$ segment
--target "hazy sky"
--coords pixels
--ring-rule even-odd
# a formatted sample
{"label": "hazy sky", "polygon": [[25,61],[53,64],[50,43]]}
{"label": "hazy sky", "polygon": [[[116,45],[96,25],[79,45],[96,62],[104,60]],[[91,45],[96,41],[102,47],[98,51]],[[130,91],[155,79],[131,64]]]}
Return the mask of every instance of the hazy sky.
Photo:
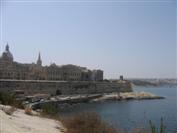
{"label": "hazy sky", "polygon": [[130,78],[172,78],[176,76],[176,13],[177,11],[176,0],[148,0],[110,1],[106,0],[98,1],[83,0],[75,1],[72,0],[68,1],[38,1],[36,2],[23,0],[19,1],[11,0],[13,1],[1,0],[1,33],[0,52],[2,53],[7,42],[9,43],[10,49],[13,54],[15,61],[23,62],[27,63],[36,62],[39,50],[41,53],[44,66],[54,62],[59,65],[64,64],[74,64],[87,67],[91,69],[103,69],[105,74],[105,78],[118,78],[120,74]]}

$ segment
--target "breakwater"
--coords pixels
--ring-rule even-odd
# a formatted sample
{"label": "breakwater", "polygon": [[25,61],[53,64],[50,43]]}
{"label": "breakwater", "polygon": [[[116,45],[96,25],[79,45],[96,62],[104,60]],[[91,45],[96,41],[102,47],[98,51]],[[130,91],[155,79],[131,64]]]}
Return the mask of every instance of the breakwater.
{"label": "breakwater", "polygon": [[132,91],[131,84],[130,82],[113,83],[109,82],[98,82],[80,81],[47,81],[39,80],[41,81],[33,80],[8,80],[0,79],[0,91],[8,91],[23,90],[25,94],[30,95],[37,94],[35,93],[52,94],[54,95],[58,93],[65,95],[80,94],[97,94],[102,93],[121,92],[130,92]]}

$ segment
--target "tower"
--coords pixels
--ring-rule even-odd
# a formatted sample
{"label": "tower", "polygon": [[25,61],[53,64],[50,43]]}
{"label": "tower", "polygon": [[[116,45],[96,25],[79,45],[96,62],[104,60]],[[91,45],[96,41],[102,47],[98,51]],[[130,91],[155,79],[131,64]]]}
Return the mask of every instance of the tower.
{"label": "tower", "polygon": [[37,63],[38,66],[42,66],[42,63],[40,51],[39,53]]}

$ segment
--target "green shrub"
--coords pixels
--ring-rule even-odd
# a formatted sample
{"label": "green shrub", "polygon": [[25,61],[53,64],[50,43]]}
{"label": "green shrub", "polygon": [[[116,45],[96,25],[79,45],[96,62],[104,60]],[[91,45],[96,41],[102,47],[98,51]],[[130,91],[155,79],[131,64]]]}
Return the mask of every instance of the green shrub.
{"label": "green shrub", "polygon": [[56,116],[58,113],[57,107],[50,103],[47,103],[41,106],[42,112],[43,115]]}
{"label": "green shrub", "polygon": [[14,107],[18,108],[22,108],[23,110],[23,106],[21,101],[17,101],[14,94],[5,92],[0,92],[0,98],[1,104],[6,105],[14,106]]}
{"label": "green shrub", "polygon": [[9,105],[13,104],[15,99],[13,95],[5,92],[0,92],[0,98],[1,104],[5,105]]}

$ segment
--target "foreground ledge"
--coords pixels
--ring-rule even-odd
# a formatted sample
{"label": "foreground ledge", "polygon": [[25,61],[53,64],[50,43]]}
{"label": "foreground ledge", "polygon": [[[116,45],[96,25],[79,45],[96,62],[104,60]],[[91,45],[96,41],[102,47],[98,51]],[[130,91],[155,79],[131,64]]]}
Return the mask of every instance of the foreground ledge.
{"label": "foreground ledge", "polygon": [[0,105],[0,116],[1,124],[0,133],[2,132],[3,133],[63,133],[63,132],[65,129],[60,121],[50,119],[41,117],[39,116],[33,116],[25,114],[25,111],[20,109],[16,109],[13,113],[12,115],[8,115],[4,112],[9,109],[13,107],[9,106]]}

